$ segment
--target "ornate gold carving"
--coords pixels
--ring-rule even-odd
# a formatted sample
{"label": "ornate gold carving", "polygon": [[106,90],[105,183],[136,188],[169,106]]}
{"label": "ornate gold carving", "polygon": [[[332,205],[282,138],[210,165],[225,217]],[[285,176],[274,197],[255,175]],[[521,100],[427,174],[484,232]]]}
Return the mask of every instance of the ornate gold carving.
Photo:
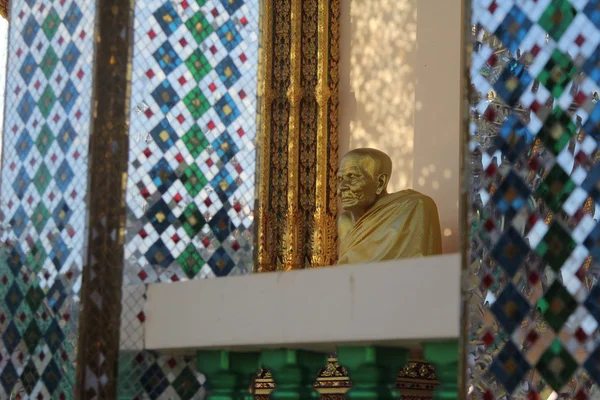
{"label": "ornate gold carving", "polygon": [[6,19],[8,19],[9,11],[9,0],[0,0],[0,16]]}
{"label": "ornate gold carving", "polygon": [[328,358],[326,367],[320,370],[317,379],[313,385],[316,391],[321,395],[321,399],[335,399],[339,398],[343,399],[344,394],[348,392],[351,389],[352,385],[346,368],[340,365],[335,354],[333,354]]}
{"label": "ornate gold carving", "polygon": [[262,47],[259,52],[258,80],[259,84],[258,92],[259,96],[260,112],[257,118],[257,123],[260,127],[257,144],[258,160],[257,164],[258,178],[258,193],[256,226],[257,248],[255,252],[255,269],[259,272],[275,270],[271,255],[271,246],[272,240],[269,236],[269,222],[274,219],[269,210],[270,161],[270,139],[271,125],[270,112],[274,97],[274,92],[272,88],[273,66],[273,14],[272,1],[266,0],[262,2],[260,31]]}
{"label": "ornate gold carving", "polygon": [[410,360],[401,371],[397,375],[395,387],[401,395],[403,399],[412,399],[419,400],[432,399],[434,390],[439,384],[435,371],[435,367],[431,364],[418,360]]}
{"label": "ornate gold carving", "polygon": [[262,54],[259,72],[261,100],[258,176],[256,272],[285,270],[335,264],[337,256],[337,240],[336,217],[337,211],[336,184],[338,140],[338,105],[339,15],[339,0],[324,1],[312,0],[264,0],[261,26]]}
{"label": "ornate gold carving", "polygon": [[267,368],[261,367],[260,371],[256,374],[253,380],[252,384],[250,388],[250,393],[254,395],[254,400],[262,399],[269,400],[271,392],[273,392],[277,386],[272,376],[272,374]]}

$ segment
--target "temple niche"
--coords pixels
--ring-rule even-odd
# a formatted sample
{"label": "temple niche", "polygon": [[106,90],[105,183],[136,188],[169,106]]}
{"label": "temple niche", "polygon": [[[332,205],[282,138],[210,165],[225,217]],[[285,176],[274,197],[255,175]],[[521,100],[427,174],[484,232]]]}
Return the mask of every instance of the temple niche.
{"label": "temple niche", "polygon": [[[461,7],[409,0],[391,1],[376,0],[376,6],[355,1],[346,2],[341,8],[340,115],[340,157],[353,149],[372,148],[383,152],[391,158],[392,172],[388,180],[387,191],[391,193],[410,189],[432,199],[436,206],[439,219],[442,253],[447,254],[459,251],[459,164],[461,119],[460,114],[461,84],[460,58],[456,56],[461,50]],[[443,36],[438,33],[441,23],[447,27]]]}

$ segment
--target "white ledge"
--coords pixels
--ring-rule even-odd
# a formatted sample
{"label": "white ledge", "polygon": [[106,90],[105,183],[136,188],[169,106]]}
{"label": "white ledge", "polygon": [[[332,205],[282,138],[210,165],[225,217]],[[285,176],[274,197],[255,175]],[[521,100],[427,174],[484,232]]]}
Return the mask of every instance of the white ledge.
{"label": "white ledge", "polygon": [[146,349],[165,350],[215,349],[252,350],[277,347],[321,349],[332,349],[336,345],[366,345],[411,346],[419,342],[458,339],[460,329],[460,304],[461,259],[459,254],[377,263],[263,274],[166,284],[151,284],[147,293],[145,332]]}

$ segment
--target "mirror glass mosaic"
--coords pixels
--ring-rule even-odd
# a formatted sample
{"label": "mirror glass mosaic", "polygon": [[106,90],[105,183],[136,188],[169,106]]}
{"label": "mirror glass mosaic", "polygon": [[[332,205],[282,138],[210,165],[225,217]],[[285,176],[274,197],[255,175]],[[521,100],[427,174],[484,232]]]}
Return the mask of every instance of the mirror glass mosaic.
{"label": "mirror glass mosaic", "polygon": [[253,268],[253,217],[255,193],[258,46],[259,28],[259,0],[139,0],[135,3],[128,176],[126,193],[127,215],[121,327],[121,344],[119,389],[121,396],[144,399],[194,399],[202,396],[204,377],[196,369],[194,357],[162,355],[144,350],[145,293],[146,284],[249,274]]}
{"label": "mirror glass mosaic", "polygon": [[468,386],[473,399],[594,399],[600,396],[597,385],[600,380],[598,334],[600,288],[597,281],[600,258],[599,191],[597,182],[600,177],[600,107],[598,103],[600,79],[600,2],[581,0],[473,0],[471,4],[470,121],[467,165],[470,169],[470,233]]}
{"label": "mirror glass mosaic", "polygon": [[82,269],[85,263],[87,234],[87,177],[93,71],[95,2],[82,0],[44,1],[12,1],[12,15],[9,32],[5,119],[3,130],[2,179],[0,189],[1,208],[0,287],[0,398],[71,398],[75,383],[78,319]]}

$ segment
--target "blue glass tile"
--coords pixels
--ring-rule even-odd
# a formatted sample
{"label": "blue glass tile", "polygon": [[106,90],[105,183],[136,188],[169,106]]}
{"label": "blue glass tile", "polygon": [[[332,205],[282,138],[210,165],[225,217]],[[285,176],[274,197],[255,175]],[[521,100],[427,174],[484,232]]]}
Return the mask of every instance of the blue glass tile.
{"label": "blue glass tile", "polygon": [[233,21],[229,20],[217,29],[217,33],[223,45],[228,52],[230,52],[238,46],[242,41],[242,37],[236,29]]}
{"label": "blue glass tile", "polygon": [[218,115],[225,126],[228,126],[236,120],[239,116],[240,112],[231,96],[227,92],[221,99],[217,101],[214,107]]}
{"label": "blue glass tile", "polygon": [[230,56],[226,56],[216,67],[215,69],[221,80],[228,89],[236,82],[240,79],[241,75]]}
{"label": "blue glass tile", "polygon": [[23,79],[27,85],[29,84],[38,67],[38,65],[31,53],[28,53],[24,60],[22,65],[19,71]]}
{"label": "blue glass tile", "polygon": [[212,146],[224,164],[228,163],[235,155],[239,151],[237,146],[231,137],[227,132],[225,132],[215,140],[212,144]]}
{"label": "blue glass tile", "polygon": [[209,260],[208,259],[208,264],[211,268],[214,274],[218,277],[225,276],[229,274],[235,265],[233,261],[229,256],[223,247],[219,247],[213,254]]}
{"label": "blue glass tile", "polygon": [[28,91],[26,91],[17,108],[17,112],[24,123],[27,123],[34,110],[36,106],[36,102]]}
{"label": "blue glass tile", "polygon": [[172,88],[170,83],[166,79],[162,84],[157,87],[152,93],[153,97],[159,106],[162,112],[166,114],[180,99],[176,91]]}
{"label": "blue glass tile", "polygon": [[20,160],[25,161],[29,154],[33,146],[33,141],[27,129],[24,129],[16,143],[15,149],[17,153]]}
{"label": "blue glass tile", "polygon": [[520,324],[529,311],[530,307],[526,300],[523,297],[511,283],[509,283],[498,297],[491,307],[492,312],[498,321],[507,332],[507,333],[511,334]]}
{"label": "blue glass tile", "polygon": [[154,165],[150,171],[149,174],[160,193],[164,194],[169,188],[177,179],[177,178],[174,172],[167,161],[163,157],[159,162]]}
{"label": "blue glass tile", "polygon": [[182,22],[176,11],[170,2],[165,2],[164,5],[159,8],[154,12],[154,16],[156,20],[164,32],[169,36],[176,31]]}
{"label": "blue glass tile", "polygon": [[76,2],[73,2],[69,8],[63,20],[63,24],[71,35],[73,35],[81,20],[83,16],[81,11]]}
{"label": "blue glass tile", "polygon": [[209,225],[215,236],[221,243],[230,235],[232,226],[231,220],[225,208],[221,208],[212,218],[209,222]]}

